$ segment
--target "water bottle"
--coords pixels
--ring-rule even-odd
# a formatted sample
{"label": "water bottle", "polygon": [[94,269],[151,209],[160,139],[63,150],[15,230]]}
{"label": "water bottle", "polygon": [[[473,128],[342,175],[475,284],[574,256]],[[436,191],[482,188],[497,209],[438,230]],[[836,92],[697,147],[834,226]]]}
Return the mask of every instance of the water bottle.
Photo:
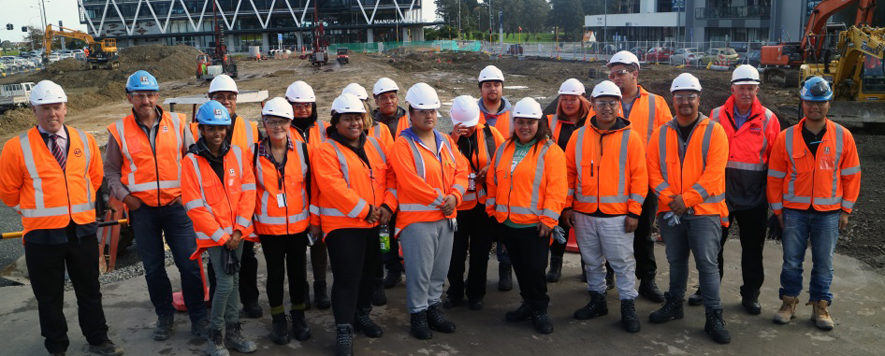
{"label": "water bottle", "polygon": [[380,250],[382,253],[386,253],[390,251],[390,237],[389,228],[386,224],[380,226],[379,233],[380,246]]}

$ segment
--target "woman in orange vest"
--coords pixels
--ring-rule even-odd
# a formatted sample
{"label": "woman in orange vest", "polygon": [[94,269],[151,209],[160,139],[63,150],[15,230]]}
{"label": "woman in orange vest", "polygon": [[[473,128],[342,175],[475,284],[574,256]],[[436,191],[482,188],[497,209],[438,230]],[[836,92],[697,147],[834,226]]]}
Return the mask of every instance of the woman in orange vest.
{"label": "woman in orange vest", "polygon": [[406,266],[407,307],[411,316],[411,334],[418,339],[432,339],[431,329],[446,333],[455,332],[455,324],[444,319],[441,306],[441,297],[451,258],[454,232],[456,228],[456,208],[463,199],[467,186],[467,163],[465,158],[458,153],[451,138],[435,130],[440,102],[435,90],[425,83],[418,83],[409,89],[406,98],[408,104],[412,127],[403,131],[395,144],[392,162],[396,175],[399,210],[396,229]]}
{"label": "woman in orange vest", "polygon": [[254,146],[254,166],[257,190],[255,212],[255,230],[262,244],[267,268],[267,292],[272,318],[271,340],[280,346],[290,341],[284,305],[284,281],[287,276],[291,306],[292,334],[300,342],[311,337],[311,332],[307,325],[304,313],[305,308],[304,291],[306,280],[306,259],[305,252],[308,245],[310,173],[306,144],[289,138],[289,126],[293,116],[291,105],[285,99],[277,97],[266,102],[262,109],[263,122],[267,136]]}
{"label": "woman in orange vest", "polygon": [[209,326],[207,332],[207,355],[227,355],[226,345],[244,354],[256,351],[256,344],[242,336],[239,318],[239,295],[238,291],[240,260],[243,249],[243,239],[252,232],[252,218],[255,207],[255,180],[248,156],[237,146],[230,145],[225,138],[230,125],[230,117],[223,105],[215,101],[210,101],[198,109],[197,115],[202,138],[190,148],[182,163],[182,195],[188,215],[192,219],[196,236],[197,249],[190,259],[199,259],[204,251],[208,252],[209,258],[219,271],[216,275],[216,289],[213,298]]}
{"label": "woman in orange vest", "polygon": [[548,300],[545,273],[549,245],[552,241],[551,234],[556,226],[567,199],[567,182],[564,153],[550,138],[550,129],[543,117],[541,106],[533,98],[524,98],[515,105],[512,113],[514,130],[509,139],[499,147],[494,157],[494,174],[487,175],[488,196],[486,200],[486,212],[500,223],[499,239],[506,247],[518,281],[523,302],[519,308],[506,314],[506,321],[522,321],[531,319],[538,333],[547,334],[553,333],[553,326],[547,313]]}
{"label": "woman in orange vest", "polygon": [[332,288],[332,306],[337,332],[336,355],[352,355],[353,331],[362,331],[367,337],[376,338],[383,336],[383,331],[369,316],[372,309],[373,290],[376,286],[377,269],[380,265],[380,250],[379,229],[387,229],[387,224],[397,204],[395,194],[387,187],[393,177],[387,161],[388,152],[386,147],[374,138],[366,135],[363,130],[367,113],[361,101],[353,94],[343,94],[333,101],[329,141],[320,146],[314,155],[313,167],[315,176],[323,177],[318,205],[335,281]]}

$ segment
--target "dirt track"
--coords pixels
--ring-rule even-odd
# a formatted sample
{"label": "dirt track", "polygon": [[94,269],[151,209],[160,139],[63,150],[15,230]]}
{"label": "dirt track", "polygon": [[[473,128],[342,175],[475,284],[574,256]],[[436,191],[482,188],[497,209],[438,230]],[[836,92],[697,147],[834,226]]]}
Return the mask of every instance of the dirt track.
{"label": "dirt track", "polygon": [[[493,64],[502,69],[506,76],[505,95],[514,102],[526,96],[534,97],[544,105],[553,100],[560,83],[570,77],[581,79],[588,89],[605,78],[601,75],[590,79],[587,74],[593,69],[605,74],[603,62],[574,62],[543,60],[490,59],[481,54],[425,53],[392,57],[352,54],[350,64],[342,66],[331,64],[321,69],[312,68],[307,61],[297,59],[239,63],[240,76],[238,83],[240,90],[269,90],[270,97],[283,96],[287,85],[296,80],[304,80],[312,85],[319,99],[318,108],[321,119],[328,120],[329,104],[349,82],[356,82],[371,90],[372,85],[379,77],[388,76],[395,80],[402,89],[400,99],[403,104],[406,89],[417,82],[426,82],[436,88],[444,105],[442,112],[446,117],[452,98],[465,94],[479,96],[475,77],[485,65]],[[107,141],[106,126],[129,111],[123,92],[123,81],[137,66],[137,58],[160,77],[162,98],[205,93],[209,84],[193,77],[195,62],[186,59],[196,55],[188,47],[165,51],[169,59],[141,52],[120,71],[86,71],[68,67],[63,70],[50,70],[23,78],[4,78],[0,83],[51,78],[64,83],[71,100],[67,123],[94,134],[101,146]],[[880,144],[881,136],[864,134],[860,128],[854,128],[864,172],[861,195],[850,226],[839,245],[839,252],[853,256],[878,269],[885,269],[885,244],[882,240],[885,230],[878,222],[885,213],[885,182],[876,179],[885,174],[885,148]],[[700,111],[707,113],[725,101],[729,95],[730,72],[718,72],[701,69],[679,69],[665,65],[647,65],[641,69],[640,84],[653,93],[667,95],[671,80],[680,72],[687,71],[698,76],[704,89]],[[773,85],[763,84],[760,96],[762,103],[774,111],[783,122],[796,123],[798,95],[796,90],[783,90]],[[33,124],[33,118],[28,109],[18,109],[0,115],[0,140],[4,141]],[[251,120],[258,119],[259,106],[255,104],[241,105],[238,114]],[[440,129],[444,131],[451,127],[451,123],[441,118]],[[189,112],[191,108],[176,108]]]}

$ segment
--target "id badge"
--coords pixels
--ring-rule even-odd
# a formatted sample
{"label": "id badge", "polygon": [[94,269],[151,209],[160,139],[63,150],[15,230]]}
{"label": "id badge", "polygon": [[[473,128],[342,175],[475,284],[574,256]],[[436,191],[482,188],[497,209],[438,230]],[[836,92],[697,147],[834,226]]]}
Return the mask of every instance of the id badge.
{"label": "id badge", "polygon": [[476,184],[475,180],[476,178],[476,174],[474,173],[469,173],[468,178],[468,191],[472,191],[476,190]]}
{"label": "id badge", "polygon": [[284,193],[278,193],[276,196],[277,203],[279,208],[283,208],[286,207],[286,198]]}

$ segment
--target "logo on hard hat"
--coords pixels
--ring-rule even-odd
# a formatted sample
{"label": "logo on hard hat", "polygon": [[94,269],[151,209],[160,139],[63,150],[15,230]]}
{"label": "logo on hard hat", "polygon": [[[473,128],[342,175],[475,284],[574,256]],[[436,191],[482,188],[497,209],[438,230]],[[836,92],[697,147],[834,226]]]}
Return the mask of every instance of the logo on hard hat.
{"label": "logo on hard hat", "polygon": [[144,76],[141,76],[140,78],[140,82],[144,84],[148,84],[149,82],[148,77]]}
{"label": "logo on hard hat", "polygon": [[82,152],[81,149],[77,148],[73,152],[76,157],[80,157],[82,156]]}
{"label": "logo on hard hat", "polygon": [[219,109],[214,109],[213,111],[214,115],[218,118],[221,118],[222,114],[221,110]]}

